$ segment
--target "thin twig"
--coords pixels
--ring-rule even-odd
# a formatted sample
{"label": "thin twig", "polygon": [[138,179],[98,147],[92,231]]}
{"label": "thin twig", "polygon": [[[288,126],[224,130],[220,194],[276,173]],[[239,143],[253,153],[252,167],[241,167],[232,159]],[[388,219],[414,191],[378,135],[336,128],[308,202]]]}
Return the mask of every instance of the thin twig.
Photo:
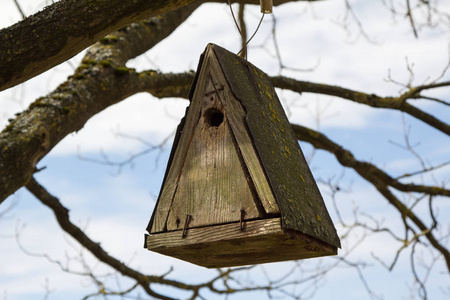
{"label": "thin twig", "polygon": [[245,3],[241,2],[239,4],[239,11],[238,15],[240,27],[241,37],[241,49],[242,49],[239,53],[241,57],[247,59],[247,30],[245,21],[244,17]]}
{"label": "thin twig", "polygon": [[23,20],[26,19],[26,16],[22,9],[20,4],[19,4],[18,0],[13,0]]}
{"label": "thin twig", "polygon": [[412,12],[410,4],[410,0],[406,0],[407,10],[407,15],[409,19],[415,37],[418,38],[418,35],[416,27],[413,16],[412,17]]}

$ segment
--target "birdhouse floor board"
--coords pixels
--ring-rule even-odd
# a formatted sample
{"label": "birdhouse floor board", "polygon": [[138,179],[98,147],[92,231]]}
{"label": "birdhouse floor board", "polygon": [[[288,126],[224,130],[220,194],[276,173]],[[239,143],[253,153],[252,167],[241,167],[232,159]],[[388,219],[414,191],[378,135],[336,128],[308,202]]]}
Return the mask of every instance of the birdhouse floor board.
{"label": "birdhouse floor board", "polygon": [[149,250],[188,261],[192,263],[210,268],[238,266],[271,262],[310,258],[337,254],[337,248],[307,235],[293,231],[283,231],[280,218],[271,218],[260,220],[244,221],[242,232],[240,222],[204,227],[186,229],[183,238],[183,230],[169,232],[150,235],[147,239],[147,246]]}

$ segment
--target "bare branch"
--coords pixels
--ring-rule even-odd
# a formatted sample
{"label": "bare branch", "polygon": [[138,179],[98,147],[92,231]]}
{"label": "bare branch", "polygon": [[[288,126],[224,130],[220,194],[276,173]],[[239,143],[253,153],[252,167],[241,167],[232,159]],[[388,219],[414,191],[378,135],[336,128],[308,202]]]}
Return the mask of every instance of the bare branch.
{"label": "bare branch", "polygon": [[78,158],[84,161],[92,162],[97,164],[115,167],[117,169],[114,175],[120,174],[123,168],[128,165],[132,165],[134,161],[138,158],[146,155],[152,152],[157,150],[161,151],[164,146],[173,136],[175,132],[173,132],[165,138],[160,144],[154,145],[144,140],[140,137],[132,136],[121,133],[118,133],[117,136],[127,138],[133,140],[139,141],[144,144],[147,148],[136,153],[131,154],[127,159],[119,161],[114,161],[110,160],[106,154],[100,151],[101,159],[98,159],[90,157],[84,157],[79,150],[78,153]]}
{"label": "bare branch", "polygon": [[289,90],[300,93],[305,92],[322,94],[334,96],[346,99],[373,107],[395,109],[406,113],[424,122],[450,136],[450,125],[449,125],[429,114],[409,104],[406,100],[421,98],[420,92],[424,90],[429,89],[446,86],[450,86],[450,82],[443,82],[420,86],[412,88],[398,97],[381,97],[374,94],[368,94],[340,87],[323,84],[320,84],[296,80],[280,76],[270,77],[275,87]]}
{"label": "bare branch", "polygon": [[240,4],[239,2],[239,10],[238,17],[241,36],[241,49],[240,55],[245,58],[247,57],[247,32],[246,23],[244,18],[244,14],[245,4],[241,2]]}
{"label": "bare branch", "polygon": [[302,72],[311,72],[317,68],[321,60],[317,60],[317,61],[314,66],[313,66],[309,68],[299,68],[285,65],[283,62],[281,52],[278,45],[277,32],[277,19],[274,14],[271,14],[272,22],[272,29],[271,34],[275,51],[276,57],[278,61],[280,73],[283,70],[288,70]]}
{"label": "bare branch", "polygon": [[26,19],[26,16],[21,7],[18,1],[19,0],[13,0],[19,12],[22,17],[22,19]]}
{"label": "bare branch", "polygon": [[150,296],[160,299],[172,300],[172,298],[166,297],[157,293],[150,289],[149,284],[153,282],[172,284],[177,282],[171,281],[166,281],[160,277],[152,276],[146,276],[128,267],[123,263],[107,254],[99,244],[93,241],[80,229],[69,220],[69,210],[62,205],[59,200],[50,194],[38,183],[32,177],[26,186],[26,187],[34,196],[47,206],[52,209],[58,222],[62,229],[70,235],[93,254],[98,259],[116,270],[126,276],[135,279]]}
{"label": "bare branch", "polygon": [[[250,270],[254,266],[229,269],[224,271],[219,269],[219,274],[207,282],[195,285],[187,284],[177,281],[164,278],[167,274],[160,276],[145,275],[129,267],[124,263],[111,256],[102,248],[100,244],[93,241],[78,227],[71,222],[69,218],[69,210],[63,206],[57,198],[52,195],[32,177],[27,184],[26,187],[34,196],[53,211],[58,222],[62,229],[76,240],[100,261],[111,267],[124,276],[134,279],[139,286],[143,288],[148,295],[155,298],[168,300],[172,298],[156,293],[151,287],[152,284],[159,284],[171,286],[176,288],[193,292],[192,298],[201,297],[199,293],[200,289],[207,289],[216,294],[232,294],[238,292],[264,290],[276,290],[288,285],[297,285],[298,281],[285,281],[291,273],[289,271],[287,276],[276,282],[272,282],[268,285],[247,286],[240,288],[234,288],[227,285],[227,280],[232,279],[231,274],[236,272]],[[107,291],[104,286],[91,271],[89,266],[85,265],[86,275],[93,279],[99,287],[99,291],[96,295],[122,295],[122,292],[115,292]],[[215,287],[214,283],[222,279],[225,286],[223,289]],[[63,264],[56,262],[61,266]],[[131,289],[136,288],[133,285]],[[86,299],[92,296],[88,295]]]}
{"label": "bare branch", "polygon": [[410,2],[410,0],[406,0],[407,8],[407,15],[409,19],[415,37],[418,38],[418,35],[414,19],[412,13]]}
{"label": "bare branch", "polygon": [[450,251],[441,245],[431,232],[432,228],[428,228],[425,224],[388,189],[389,185],[399,190],[407,192],[412,191],[433,195],[439,190],[438,195],[450,196],[450,190],[442,188],[411,184],[403,184],[398,182],[372,164],[366,162],[362,162],[355,159],[352,153],[331,141],[324,135],[316,131],[297,125],[292,125],[297,139],[311,143],[314,147],[331,152],[342,165],[353,169],[362,177],[371,183],[399,212],[402,216],[411,220],[420,230],[421,234],[425,235],[433,247],[442,254],[446,262],[448,270],[450,271]]}
{"label": "bare branch", "polygon": [[378,182],[404,192],[413,192],[424,193],[430,195],[435,195],[450,196],[450,190],[444,188],[433,186],[428,186],[412,184],[404,184],[399,182],[375,166],[369,163],[356,160],[351,152],[338,145],[319,132],[313,130],[299,125],[292,124],[294,131],[298,139],[304,141],[311,143],[315,148],[326,150],[334,154],[342,165],[348,167],[355,169],[362,177],[373,183]]}

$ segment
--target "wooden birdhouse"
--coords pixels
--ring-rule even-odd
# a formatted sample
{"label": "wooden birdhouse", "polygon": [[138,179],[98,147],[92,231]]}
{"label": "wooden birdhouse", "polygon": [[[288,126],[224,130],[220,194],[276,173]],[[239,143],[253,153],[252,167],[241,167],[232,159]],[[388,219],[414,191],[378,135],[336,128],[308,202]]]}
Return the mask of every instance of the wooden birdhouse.
{"label": "wooden birdhouse", "polygon": [[150,250],[210,268],[236,266],[317,257],[337,254],[340,241],[312,175],[273,87],[267,75],[245,60],[216,45],[209,44],[201,58],[196,76],[190,92],[191,102],[186,114],[178,128],[159,197],[147,228],[146,247]]}

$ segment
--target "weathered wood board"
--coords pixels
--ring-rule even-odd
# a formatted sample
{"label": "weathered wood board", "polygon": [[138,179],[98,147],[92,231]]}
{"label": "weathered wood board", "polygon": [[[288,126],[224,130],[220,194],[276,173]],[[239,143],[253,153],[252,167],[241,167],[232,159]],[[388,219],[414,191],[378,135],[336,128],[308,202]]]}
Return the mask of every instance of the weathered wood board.
{"label": "weathered wood board", "polygon": [[[257,206],[259,202],[251,188],[249,176],[242,167],[240,155],[237,150],[227,117],[223,113],[223,107],[219,100],[211,96],[203,98],[201,115],[194,130],[177,185],[177,189],[172,201],[172,205],[167,222],[167,231],[176,230],[183,226],[186,217],[190,214],[189,227],[195,227],[234,222],[240,219],[241,211],[245,211],[245,217],[252,219],[264,216],[264,211],[259,211]],[[191,134],[187,130],[185,134]]]}
{"label": "weathered wood board", "polygon": [[267,219],[248,221],[243,225],[245,230],[241,231],[239,223],[234,223],[190,229],[184,239],[181,233],[177,231],[160,234],[154,234],[147,237],[147,249],[210,268],[226,267],[301,259],[333,255],[337,254],[337,248],[314,238],[294,231],[286,232],[282,229],[280,217]]}

